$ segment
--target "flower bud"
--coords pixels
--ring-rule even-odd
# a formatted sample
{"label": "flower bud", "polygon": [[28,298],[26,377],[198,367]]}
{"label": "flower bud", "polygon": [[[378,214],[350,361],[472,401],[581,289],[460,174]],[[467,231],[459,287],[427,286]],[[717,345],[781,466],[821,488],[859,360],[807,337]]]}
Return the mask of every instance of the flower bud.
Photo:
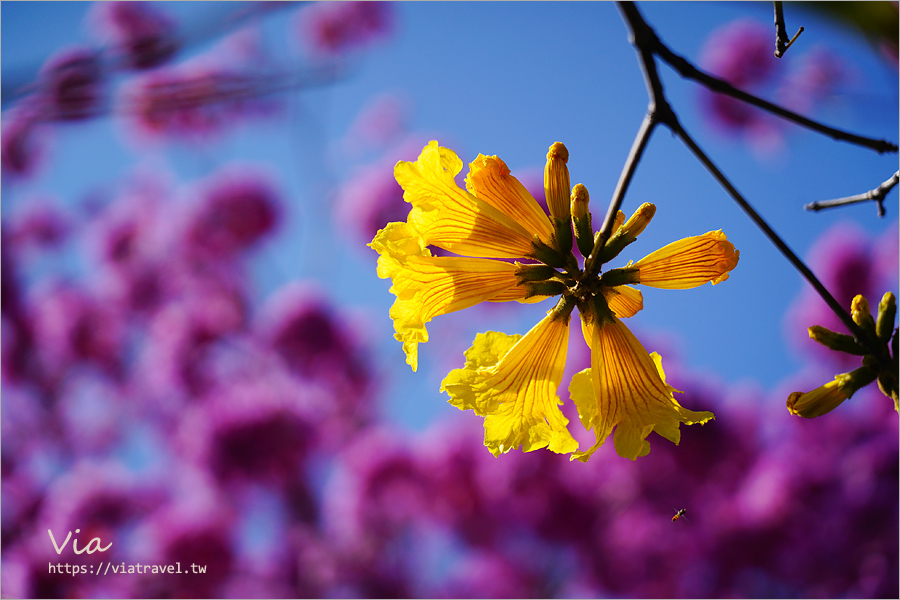
{"label": "flower bud", "polygon": [[567,163],[569,156],[567,148],[560,142],[555,142],[549,149],[545,169],[544,178],[545,196],[551,217],[558,219],[568,221],[570,217],[570,181]]}
{"label": "flower bud", "polygon": [[582,219],[590,214],[588,209],[589,205],[589,195],[587,189],[584,185],[579,183],[574,186],[572,190],[570,206],[573,219]]}
{"label": "flower bud", "polygon": [[894,321],[897,309],[895,296],[890,292],[886,292],[879,303],[876,325],[876,333],[879,340],[885,343],[889,341],[894,329]]}
{"label": "flower bud", "polygon": [[822,326],[814,325],[808,328],[809,337],[815,341],[833,350],[850,354],[861,356],[866,353],[865,349],[851,336],[834,332]]}
{"label": "flower bud", "polygon": [[875,323],[872,317],[867,300],[861,295],[856,295],[851,304],[851,316],[854,322],[864,330],[873,334],[875,333]]}
{"label": "flower bud", "polygon": [[586,187],[581,184],[576,184],[572,191],[571,200],[572,222],[574,227],[576,243],[582,255],[586,258],[591,254],[594,244],[594,236],[591,221],[591,215],[588,209],[589,203],[589,195]]}
{"label": "flower bud", "polygon": [[850,397],[859,389],[875,380],[876,372],[867,367],[861,367],[851,372],[837,375],[834,380],[809,392],[793,392],[788,397],[786,405],[791,414],[807,418],[814,418],[825,414],[833,410]]}
{"label": "flower bud", "polygon": [[643,203],[626,222],[616,229],[600,253],[599,258],[601,264],[608,262],[614,258],[628,245],[635,241],[637,237],[646,227],[655,214],[656,206],[649,203]]}
{"label": "flower bud", "polygon": [[643,203],[628,220],[622,227],[624,234],[633,239],[639,236],[644,230],[655,214],[656,209],[655,205],[648,203]]}

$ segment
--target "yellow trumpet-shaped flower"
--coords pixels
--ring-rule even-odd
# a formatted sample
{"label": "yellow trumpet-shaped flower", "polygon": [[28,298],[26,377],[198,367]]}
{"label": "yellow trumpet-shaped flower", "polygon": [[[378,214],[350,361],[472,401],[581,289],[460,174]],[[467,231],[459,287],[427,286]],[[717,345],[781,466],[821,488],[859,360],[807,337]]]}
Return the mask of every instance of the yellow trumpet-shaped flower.
{"label": "yellow trumpet-shaped flower", "polygon": [[467,360],[464,368],[451,371],[442,384],[441,391],[449,392],[451,404],[463,410],[470,409],[485,417],[485,445],[495,456],[520,446],[524,452],[546,447],[557,453],[568,453],[577,450],[578,444],[566,427],[568,422],[558,407],[561,402],[555,393],[561,383],[565,368],[568,333],[568,317],[560,317],[552,311],[523,337],[494,332],[480,333],[466,355]]}
{"label": "yellow trumpet-shaped flower", "polygon": [[[558,304],[524,336],[492,332],[479,334],[466,354],[465,367],[451,371],[441,384],[454,406],[484,416],[485,444],[495,456],[520,447],[524,452],[544,448],[586,461],[612,432],[617,453],[632,460],[649,452],[648,435],[653,431],[677,444],[680,424],[705,423],[714,418],[711,412],[686,410],[674,398],[672,388],[666,384],[659,356],[649,354],[620,319],[632,317],[643,308],[642,294],[632,284],[679,290],[724,281],[737,264],[739,254],[720,231],[679,240],[623,268],[599,271],[642,232],[657,211],[652,204],[642,204],[628,221],[620,210],[606,246],[592,249],[587,190],[580,184],[569,190],[568,151],[559,141],[551,146],[544,178],[552,211],[548,216],[499,158],[480,155],[471,164],[464,191],[454,182],[463,165],[453,152],[430,141],[415,162],[398,162],[394,174],[412,208],[405,223],[389,223],[369,245],[379,253],[378,276],[392,279],[391,291],[397,298],[389,313],[409,364],[416,371],[419,343],[429,341],[425,324],[435,317],[485,302],[528,301],[561,295]],[[582,452],[569,431],[557,394],[565,370],[569,320],[576,306],[581,314],[582,331],[591,350],[591,367],[573,377],[569,392],[584,426],[595,433],[597,443]],[[578,248],[591,254],[581,267],[573,252],[573,223]],[[460,256],[434,257],[428,247],[437,246]]]}
{"label": "yellow trumpet-shaped flower", "polygon": [[570,385],[570,396],[577,406],[582,423],[586,429],[594,429],[597,442],[586,451],[574,454],[573,458],[586,461],[615,428],[614,445],[619,455],[633,460],[650,452],[650,445],[645,439],[653,431],[678,445],[680,438],[679,424],[702,424],[715,417],[708,411],[697,412],[685,409],[674,399],[672,386],[667,386],[658,353],[649,354],[621,320],[614,319],[601,325],[588,321],[585,328],[590,331],[591,367],[575,375]]}

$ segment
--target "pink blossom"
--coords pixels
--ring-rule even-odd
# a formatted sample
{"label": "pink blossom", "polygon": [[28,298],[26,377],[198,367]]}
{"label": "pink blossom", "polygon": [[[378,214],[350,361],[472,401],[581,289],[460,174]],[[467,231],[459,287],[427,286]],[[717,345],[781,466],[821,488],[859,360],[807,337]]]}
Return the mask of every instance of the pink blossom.
{"label": "pink blossom", "polygon": [[257,326],[261,338],[282,360],[287,369],[304,379],[324,383],[333,389],[342,391],[335,400],[347,406],[343,409],[361,416],[369,412],[360,401],[370,381],[369,365],[365,362],[357,337],[342,321],[340,313],[328,301],[322,292],[311,286],[293,282],[283,287],[262,307]]}
{"label": "pink blossom", "polygon": [[43,123],[40,108],[34,98],[27,98],[4,113],[2,121],[2,144],[0,144],[0,160],[4,176],[25,177],[32,175],[41,163],[47,151],[49,129]]}
{"label": "pink blossom", "polygon": [[201,406],[197,406],[184,418],[181,437],[186,453],[208,469],[219,479],[226,481],[234,479],[275,483],[287,489],[303,480],[305,461],[315,445],[317,435],[316,424],[310,418],[314,392],[274,374],[263,376],[247,377],[218,387]]}
{"label": "pink blossom", "polygon": [[34,300],[34,338],[38,355],[49,377],[60,376],[68,369],[83,361],[94,363],[111,375],[121,374],[124,337],[124,324],[122,316],[83,289],[69,283],[58,282],[46,285]]}
{"label": "pink blossom", "polygon": [[[771,25],[749,20],[741,19],[719,28],[710,35],[701,52],[699,63],[703,69],[744,91],[756,94],[772,86],[777,75],[775,69],[777,59],[773,56],[774,38]],[[713,124],[728,132],[743,131],[758,139],[770,138],[776,123],[760,110],[734,98],[701,87],[699,94],[704,113]]]}
{"label": "pink blossom", "polygon": [[259,77],[228,69],[198,66],[158,70],[123,85],[118,103],[129,116],[129,121],[141,140],[152,140],[164,137],[196,139],[203,139],[241,121],[243,115],[261,112],[255,107],[257,90],[267,82]]}
{"label": "pink blossom", "polygon": [[71,224],[61,210],[55,207],[47,200],[37,198],[32,199],[12,216],[9,231],[13,244],[30,248],[52,248],[61,244],[71,229]]}
{"label": "pink blossom", "polygon": [[333,2],[315,3],[300,10],[298,14],[297,25],[300,38],[309,49],[318,54],[339,54],[367,44],[373,40],[388,34],[393,24],[393,8],[390,4],[381,2]]}
{"label": "pink blossom", "polygon": [[61,120],[82,120],[96,115],[101,107],[102,96],[103,74],[98,54],[92,50],[84,48],[77,48],[71,50],[60,52],[47,61],[41,72],[41,94],[47,118]]}
{"label": "pink blossom", "polygon": [[125,63],[128,68],[139,70],[155,67],[168,61],[178,49],[178,42],[175,35],[175,26],[171,19],[148,2],[124,2],[117,1],[93,3],[88,20],[94,28],[98,38],[111,44],[115,52]]}
{"label": "pink blossom", "polygon": [[840,58],[823,47],[817,47],[799,56],[793,66],[792,73],[780,87],[777,92],[778,99],[783,105],[800,114],[810,114],[816,107],[833,98],[838,86],[846,82],[849,76],[848,68]]}
{"label": "pink blossom", "polygon": [[201,185],[197,192],[198,198],[185,223],[185,242],[190,251],[218,259],[230,257],[250,249],[274,230],[280,219],[280,198],[273,184],[265,174],[253,168],[241,166],[232,166],[222,170]]}

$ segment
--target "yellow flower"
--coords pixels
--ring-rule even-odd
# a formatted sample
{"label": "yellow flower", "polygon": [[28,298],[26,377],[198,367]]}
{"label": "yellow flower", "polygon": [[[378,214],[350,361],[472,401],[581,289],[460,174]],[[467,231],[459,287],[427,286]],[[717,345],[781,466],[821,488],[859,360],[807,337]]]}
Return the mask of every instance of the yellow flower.
{"label": "yellow flower", "polygon": [[565,368],[568,333],[568,317],[560,318],[552,311],[524,336],[490,332],[478,335],[473,345],[466,353],[466,367],[451,371],[442,383],[441,391],[447,391],[451,398],[450,403],[463,410],[472,409],[477,414],[485,417],[485,444],[495,456],[520,446],[524,452],[546,447],[557,453],[568,453],[577,450],[578,444],[566,428],[568,421],[557,406],[561,403],[556,394],[561,382]]}
{"label": "yellow flower", "polygon": [[[679,405],[665,379],[659,356],[649,354],[620,319],[631,317],[643,308],[642,294],[629,283],[672,289],[684,289],[724,281],[738,262],[738,253],[720,231],[677,241],[628,266],[600,274],[600,267],[636,239],[656,212],[652,204],[643,204],[628,221],[619,211],[608,243],[592,249],[587,190],[580,183],[571,191],[567,167],[568,151],[559,141],[549,148],[544,189],[552,211],[548,216],[499,158],[480,155],[471,164],[464,191],[454,183],[463,165],[455,153],[430,141],[415,162],[398,162],[394,173],[412,207],[406,223],[389,223],[369,245],[379,253],[378,276],[392,279],[391,291],[397,298],[389,313],[412,370],[417,368],[418,344],[429,340],[425,326],[432,318],[483,302],[530,301],[556,295],[561,296],[553,310],[524,336],[490,332],[479,334],[466,354],[465,367],[451,371],[441,384],[454,406],[484,416],[485,444],[495,456],[517,447],[526,452],[542,447],[586,461],[612,432],[617,453],[632,460],[649,452],[648,435],[653,431],[678,444],[681,424],[706,423],[713,413],[689,411]],[[582,452],[569,431],[557,394],[565,367],[571,312],[578,307],[583,331],[591,352],[591,367],[573,377],[569,390],[583,425],[595,433],[597,443]],[[574,220],[578,248],[588,255],[581,267],[572,250]],[[460,256],[434,257],[428,246],[443,248]]]}
{"label": "yellow flower", "polygon": [[570,396],[578,408],[580,418],[586,429],[594,429],[596,443],[584,452],[575,453],[572,457],[586,462],[596,449],[603,444],[615,426],[614,445],[619,455],[633,460],[650,452],[650,444],[645,439],[653,431],[678,445],[680,439],[679,423],[702,424],[714,418],[713,413],[706,411],[696,412],[685,409],[674,399],[672,387],[667,385],[658,353],[649,354],[638,340],[617,317],[601,326],[591,321],[589,316],[583,315],[584,328],[590,332],[591,367],[573,376],[569,389]]}

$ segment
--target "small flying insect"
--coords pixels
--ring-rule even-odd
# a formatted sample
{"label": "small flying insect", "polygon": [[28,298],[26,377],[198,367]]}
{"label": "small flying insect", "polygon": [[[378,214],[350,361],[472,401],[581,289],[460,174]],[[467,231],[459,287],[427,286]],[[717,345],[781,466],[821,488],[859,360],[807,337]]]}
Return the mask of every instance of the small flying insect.
{"label": "small flying insect", "polygon": [[686,511],[687,510],[683,508],[679,510],[678,510],[671,520],[674,522],[685,516]]}

